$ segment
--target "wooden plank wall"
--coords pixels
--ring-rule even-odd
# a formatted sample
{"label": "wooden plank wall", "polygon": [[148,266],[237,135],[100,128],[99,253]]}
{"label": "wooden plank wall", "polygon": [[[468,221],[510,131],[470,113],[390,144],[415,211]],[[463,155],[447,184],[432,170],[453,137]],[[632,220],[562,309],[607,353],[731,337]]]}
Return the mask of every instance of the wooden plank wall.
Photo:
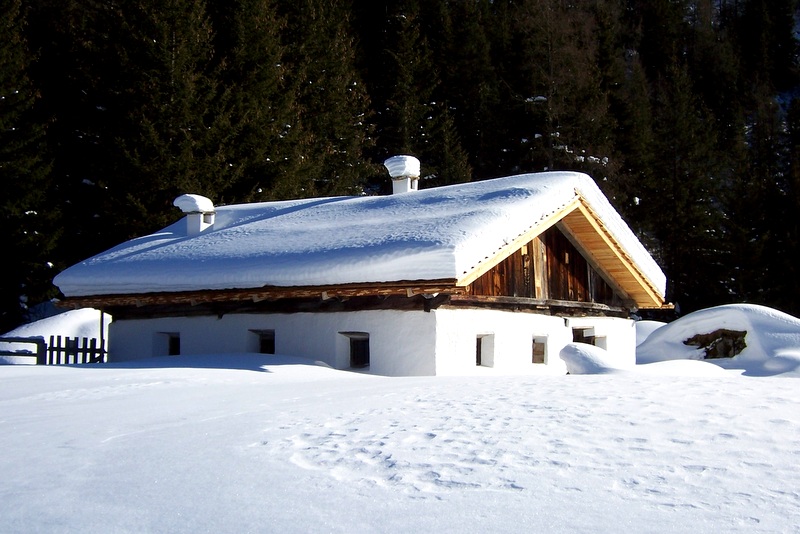
{"label": "wooden plank wall", "polygon": [[547,252],[547,266],[550,294],[550,299],[584,302],[591,302],[591,297],[588,290],[588,265],[586,261],[561,232],[556,229],[552,228],[544,233],[543,238]]}
{"label": "wooden plank wall", "polygon": [[468,294],[479,296],[507,296],[582,302],[594,302],[612,305],[619,304],[620,298],[598,273],[593,269],[570,241],[557,228],[552,227],[511,255],[477,279],[471,284]]}
{"label": "wooden plank wall", "polygon": [[529,243],[502,261],[473,282],[470,287],[470,294],[488,296],[510,296],[536,298],[532,272],[533,257],[532,253],[533,243]]}

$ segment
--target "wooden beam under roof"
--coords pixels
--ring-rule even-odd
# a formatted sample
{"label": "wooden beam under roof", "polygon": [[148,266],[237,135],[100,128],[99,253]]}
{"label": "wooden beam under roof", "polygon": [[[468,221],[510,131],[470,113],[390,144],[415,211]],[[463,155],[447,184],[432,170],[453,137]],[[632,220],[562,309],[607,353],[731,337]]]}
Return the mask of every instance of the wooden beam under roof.
{"label": "wooden beam under roof", "polygon": [[317,298],[321,300],[367,296],[391,296],[434,295],[440,293],[459,294],[464,292],[464,288],[457,287],[454,279],[418,280],[388,282],[343,284],[331,286],[295,286],[289,287],[267,286],[259,288],[253,288],[133,294],[99,295],[67,298],[57,304],[61,307],[72,308],[90,307],[100,309],[109,307],[178,304],[196,305],[200,303],[277,300],[291,298]]}

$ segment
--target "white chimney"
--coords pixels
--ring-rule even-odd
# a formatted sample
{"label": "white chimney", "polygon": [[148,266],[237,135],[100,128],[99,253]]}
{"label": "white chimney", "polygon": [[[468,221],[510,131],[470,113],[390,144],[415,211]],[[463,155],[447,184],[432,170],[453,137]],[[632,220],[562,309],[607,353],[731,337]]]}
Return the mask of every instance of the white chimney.
{"label": "white chimney", "polygon": [[393,182],[393,194],[404,193],[418,190],[418,185],[420,173],[420,163],[418,159],[412,156],[404,155],[398,155],[390,158],[384,161],[384,165],[387,169]]}
{"label": "white chimney", "polygon": [[203,196],[191,194],[185,194],[178,197],[174,200],[173,205],[181,209],[186,215],[186,232],[187,236],[193,236],[200,233],[214,224],[215,218],[215,209],[211,200]]}

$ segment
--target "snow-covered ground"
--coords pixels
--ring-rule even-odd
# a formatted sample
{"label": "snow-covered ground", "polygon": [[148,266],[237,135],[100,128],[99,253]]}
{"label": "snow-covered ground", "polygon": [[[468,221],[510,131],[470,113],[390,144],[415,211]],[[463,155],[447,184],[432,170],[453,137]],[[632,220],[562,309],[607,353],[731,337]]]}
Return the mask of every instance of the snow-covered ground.
{"label": "snow-covered ground", "polygon": [[[313,362],[276,356],[247,354],[151,359],[135,363],[64,366],[0,365],[0,533],[65,532],[479,532],[800,533],[800,383],[792,352],[800,345],[800,321],[769,309],[740,305],[699,312],[664,326],[643,323],[652,333],[640,345],[653,363],[620,370],[604,366],[602,353],[572,344],[563,354],[572,373],[564,376],[497,376],[389,378],[329,369]],[[708,324],[750,328],[747,349],[724,366],[693,360],[697,350],[674,341]]]}

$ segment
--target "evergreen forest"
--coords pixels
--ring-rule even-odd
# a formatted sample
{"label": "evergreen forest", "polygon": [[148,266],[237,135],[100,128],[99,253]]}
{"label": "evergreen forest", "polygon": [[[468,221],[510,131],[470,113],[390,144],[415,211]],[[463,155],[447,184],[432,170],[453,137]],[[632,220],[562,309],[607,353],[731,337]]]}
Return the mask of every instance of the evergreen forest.
{"label": "evergreen forest", "polygon": [[800,249],[800,76],[794,0],[229,0],[0,0],[0,211],[5,274],[0,281],[0,332],[24,322],[31,307],[59,296],[51,280],[62,269],[128,239],[157,230],[183,216],[171,203],[181,193],[198,193],[222,204],[329,195],[385,194],[391,188],[382,161],[395,154],[413,154],[422,161],[421,188],[543,170],[577,170],[591,175],[663,268],[668,278],[667,298],[680,314],[727,302],[757,302],[800,316]]}

